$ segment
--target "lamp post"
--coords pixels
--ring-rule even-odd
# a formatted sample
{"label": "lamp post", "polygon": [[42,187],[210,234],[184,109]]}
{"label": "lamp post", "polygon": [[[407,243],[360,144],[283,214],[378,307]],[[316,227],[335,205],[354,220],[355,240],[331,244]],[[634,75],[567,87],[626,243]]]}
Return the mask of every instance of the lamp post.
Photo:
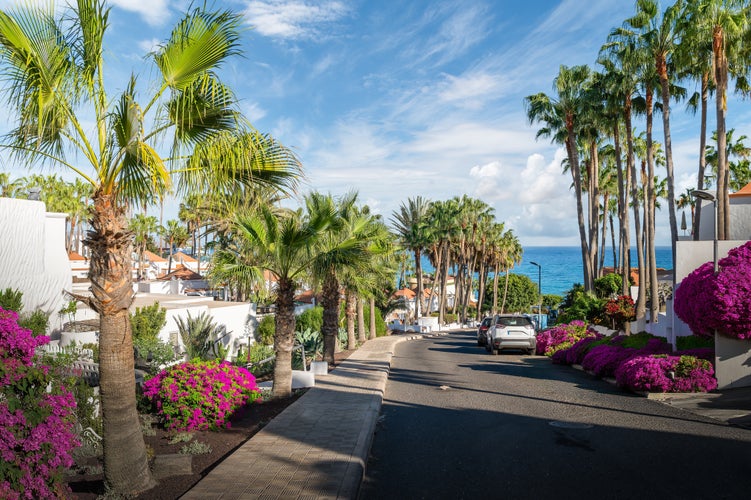
{"label": "lamp post", "polygon": [[718,235],[717,206],[717,199],[715,195],[708,191],[702,190],[693,190],[692,195],[697,198],[703,200],[709,201],[713,202],[714,216],[713,251],[714,274],[718,275],[718,240],[717,233]]}
{"label": "lamp post", "polygon": [[530,261],[530,263],[538,268],[538,292],[540,296],[540,302],[538,310],[538,329],[542,328],[541,322],[542,310],[542,303],[541,280],[541,265],[535,262]]}

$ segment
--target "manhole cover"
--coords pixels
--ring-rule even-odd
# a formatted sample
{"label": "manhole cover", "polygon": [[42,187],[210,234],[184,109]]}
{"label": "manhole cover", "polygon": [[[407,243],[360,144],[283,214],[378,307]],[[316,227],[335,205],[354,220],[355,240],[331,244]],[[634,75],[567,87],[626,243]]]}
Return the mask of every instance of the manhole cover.
{"label": "manhole cover", "polygon": [[557,421],[552,421],[548,424],[554,427],[570,429],[588,429],[594,426],[590,424],[575,422]]}

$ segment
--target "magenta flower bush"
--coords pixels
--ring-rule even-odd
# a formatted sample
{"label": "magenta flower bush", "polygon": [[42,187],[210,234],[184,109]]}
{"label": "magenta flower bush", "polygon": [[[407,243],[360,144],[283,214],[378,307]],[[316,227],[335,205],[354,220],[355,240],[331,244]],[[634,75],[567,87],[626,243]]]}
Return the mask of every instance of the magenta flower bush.
{"label": "magenta flower bush", "polygon": [[702,265],[686,277],[675,291],[674,310],[677,316],[687,324],[696,335],[712,336],[715,330],[724,335],[740,339],[751,339],[751,241],[730,251],[727,257],[719,260],[719,273],[715,276],[713,270],[713,263],[709,262]]}
{"label": "magenta flower bush", "polygon": [[537,334],[537,340],[536,353],[540,355],[553,356],[557,351],[568,348],[583,338],[597,336],[596,332],[588,330],[586,323],[580,320],[574,320],[567,324],[561,324]]}
{"label": "magenta flower bush", "polygon": [[646,356],[640,355],[627,360],[619,366],[615,373],[616,380],[619,385],[635,391],[660,392],[705,392],[715,389],[717,385],[712,365],[709,361],[690,356],[650,355]]}
{"label": "magenta flower bush", "polygon": [[210,361],[206,362],[194,361],[174,366],[162,371],[144,383],[144,395],[153,401],[166,429],[182,431],[216,429],[230,426],[229,420],[233,413],[244,405],[261,398],[254,376],[245,369],[226,362]]}
{"label": "magenta flower bush", "polygon": [[630,359],[637,356],[655,354],[665,354],[671,352],[671,346],[658,338],[649,339],[641,348],[623,347],[618,344],[624,342],[623,338],[615,337],[616,343],[606,344],[593,347],[585,356],[582,361],[582,367],[600,377],[614,377],[617,369],[621,364]]}
{"label": "magenta flower bush", "polygon": [[552,356],[552,360],[554,363],[567,365],[580,364],[590,349],[594,348],[594,344],[601,341],[605,337],[601,334],[597,333],[591,337],[586,337],[580,340],[567,349],[559,350]]}
{"label": "magenta flower bush", "polygon": [[50,342],[46,336],[33,337],[31,331],[20,327],[17,322],[17,313],[0,309],[0,499],[50,499],[67,497],[71,493],[63,479],[64,468],[73,466],[71,451],[79,445],[74,430],[75,399],[69,391],[54,384],[49,368],[43,365],[33,365],[34,349],[38,346]]}

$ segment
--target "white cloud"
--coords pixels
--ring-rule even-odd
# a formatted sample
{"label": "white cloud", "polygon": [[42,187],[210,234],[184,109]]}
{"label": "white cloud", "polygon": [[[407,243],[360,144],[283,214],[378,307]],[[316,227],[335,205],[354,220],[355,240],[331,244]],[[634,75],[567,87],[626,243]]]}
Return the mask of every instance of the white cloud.
{"label": "white cloud", "polygon": [[138,42],[138,47],[142,53],[150,53],[155,51],[161,43],[161,40],[154,38],[150,38],[152,39],[142,40]]}
{"label": "white cloud", "polygon": [[321,27],[341,19],[347,14],[348,8],[344,3],[336,1],[314,3],[296,0],[269,0],[265,1],[251,1],[244,13],[250,24],[254,26],[257,32],[264,36],[288,39],[294,39],[311,38],[321,33]]}
{"label": "white cloud", "polygon": [[245,104],[243,111],[245,115],[250,121],[252,124],[262,119],[267,115],[267,111],[260,106],[259,104],[254,102],[255,103]]}
{"label": "white cloud", "polygon": [[147,1],[139,0],[111,0],[111,3],[122,9],[139,14],[147,23],[153,26],[157,25],[161,25],[165,23],[169,20],[169,7],[168,9],[169,0],[151,0]]}

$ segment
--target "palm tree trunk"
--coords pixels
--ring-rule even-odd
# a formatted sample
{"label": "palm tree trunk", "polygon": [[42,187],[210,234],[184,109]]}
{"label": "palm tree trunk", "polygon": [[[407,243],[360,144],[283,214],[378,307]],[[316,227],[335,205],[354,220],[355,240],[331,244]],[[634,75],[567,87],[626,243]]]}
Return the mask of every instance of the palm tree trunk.
{"label": "palm tree trunk", "polygon": [[[708,110],[709,80],[709,74],[706,72],[702,74],[701,89],[701,117],[700,140],[699,165],[697,180],[697,190],[704,190],[704,181],[706,165],[707,120]],[[694,203],[694,209],[692,230],[693,240],[698,241],[701,215],[701,203]]]}
{"label": "palm tree trunk", "polygon": [[599,276],[598,261],[597,255],[599,249],[598,245],[599,225],[599,160],[597,144],[594,139],[590,145],[590,161],[588,165],[588,192],[589,224],[588,232],[589,234],[589,264],[591,267],[591,279],[594,286],[594,279]]}
{"label": "palm tree trunk", "polygon": [[[671,250],[672,262],[676,262],[676,243],[678,239],[678,228],[676,216],[674,170],[672,152],[672,140],[670,128],[670,93],[666,61],[662,57],[658,64],[658,70],[660,74],[660,78],[662,102],[662,117],[663,123],[665,156],[666,160],[669,220],[671,233]],[[675,273],[673,273],[673,287],[675,284]]]}
{"label": "palm tree trunk", "polygon": [[345,295],[346,321],[347,335],[348,335],[347,348],[349,350],[355,349],[356,345],[355,326],[356,304],[357,300],[354,292],[350,290],[346,290]]}
{"label": "palm tree trunk", "polygon": [[498,263],[496,262],[494,267],[493,290],[493,303],[491,313],[491,315],[495,315],[497,313],[498,283]]}
{"label": "palm tree trunk", "polygon": [[[606,250],[607,230],[608,216],[607,218],[608,211],[607,206],[609,202],[609,195],[606,191],[603,195],[603,207],[601,231],[600,252],[598,270],[598,275],[602,275],[602,269],[604,265],[604,261]],[[614,259],[614,271],[616,267],[616,262]]]}
{"label": "palm tree trunk", "polygon": [[638,271],[639,283],[635,311],[635,315],[637,319],[644,318],[646,313],[646,275],[645,271],[643,233],[641,226],[640,202],[638,194],[638,183],[636,182],[637,176],[635,161],[632,160],[631,166],[633,183],[631,189],[631,197],[634,216],[634,223],[636,243],[637,267]]}
{"label": "palm tree trunk", "polygon": [[421,259],[421,250],[417,248],[414,252],[415,264],[415,268],[417,283],[416,310],[416,318],[420,318],[422,315],[423,287],[423,281]]}
{"label": "palm tree trunk", "polygon": [[277,309],[275,318],[274,348],[276,357],[274,370],[273,395],[274,399],[291,395],[292,387],[292,352],[294,340],[295,319],[294,312],[294,281],[287,279],[279,279],[278,286],[276,304]]}
{"label": "palm tree trunk", "polygon": [[369,328],[369,339],[372,340],[377,337],[376,324],[376,313],[375,298],[370,296],[369,303],[369,317],[370,321]]}
{"label": "palm tree trunk", "polygon": [[507,298],[508,287],[510,270],[508,267],[505,271],[505,282],[503,299],[501,309],[501,314],[505,314],[505,306]]}
{"label": "palm tree trunk", "polygon": [[719,26],[715,26],[713,34],[713,46],[716,90],[716,115],[717,151],[717,183],[716,203],[717,211],[716,217],[717,237],[720,241],[729,239],[729,211],[727,154],[726,135],[726,100],[728,65],[724,50],[725,50],[724,30]]}
{"label": "palm tree trunk", "polygon": [[367,340],[367,335],[365,327],[364,310],[364,299],[361,297],[357,297],[357,319],[358,327],[357,325],[358,335],[358,339],[360,344],[364,344]]}
{"label": "palm tree trunk", "polygon": [[645,206],[647,211],[646,228],[647,232],[646,239],[646,248],[649,277],[649,283],[651,299],[650,302],[650,322],[656,323],[658,319],[657,293],[657,278],[655,256],[655,236],[656,194],[654,181],[655,175],[654,163],[653,140],[652,132],[653,126],[653,92],[651,87],[647,86],[647,93],[646,97],[647,107],[646,129],[647,137],[647,198]]}
{"label": "palm tree trunk", "polygon": [[583,276],[584,286],[586,291],[592,291],[594,287],[592,273],[592,267],[589,254],[588,241],[584,218],[584,211],[582,197],[582,181],[577,148],[576,135],[574,131],[574,118],[567,115],[566,120],[567,138],[565,142],[573,181],[576,201],[577,213],[577,221],[579,230],[583,268]]}
{"label": "palm tree trunk", "polygon": [[334,363],[334,354],[336,350],[336,346],[338,334],[339,310],[339,284],[335,275],[331,272],[324,280],[322,291],[323,320],[322,329],[324,340],[324,347],[323,360],[329,363]]}
{"label": "palm tree trunk", "polygon": [[[620,150],[620,141],[616,138],[617,152],[616,160],[619,170],[619,215],[620,237],[622,278],[622,294],[630,296],[630,276],[631,272],[629,202],[630,190],[634,180],[633,173],[635,173],[631,113],[631,98],[629,94],[624,107],[624,121],[627,151],[627,159],[625,171],[621,171],[622,165]],[[626,333],[630,333],[630,323],[625,323]],[[638,207],[634,208],[638,214]],[[619,133],[616,137],[620,137]]]}
{"label": "palm tree trunk", "polygon": [[86,243],[91,250],[90,272],[92,297],[90,304],[100,317],[100,361],[99,365],[100,381],[100,394],[103,428],[104,472],[106,485],[113,491],[123,494],[134,494],[150,489],[156,484],[151,474],[136,406],[136,388],[134,372],[134,353],[129,316],[129,308],[133,299],[131,269],[132,234],[126,230],[127,226],[124,209],[117,204],[114,196],[96,193],[93,198],[92,231],[87,235]]}

